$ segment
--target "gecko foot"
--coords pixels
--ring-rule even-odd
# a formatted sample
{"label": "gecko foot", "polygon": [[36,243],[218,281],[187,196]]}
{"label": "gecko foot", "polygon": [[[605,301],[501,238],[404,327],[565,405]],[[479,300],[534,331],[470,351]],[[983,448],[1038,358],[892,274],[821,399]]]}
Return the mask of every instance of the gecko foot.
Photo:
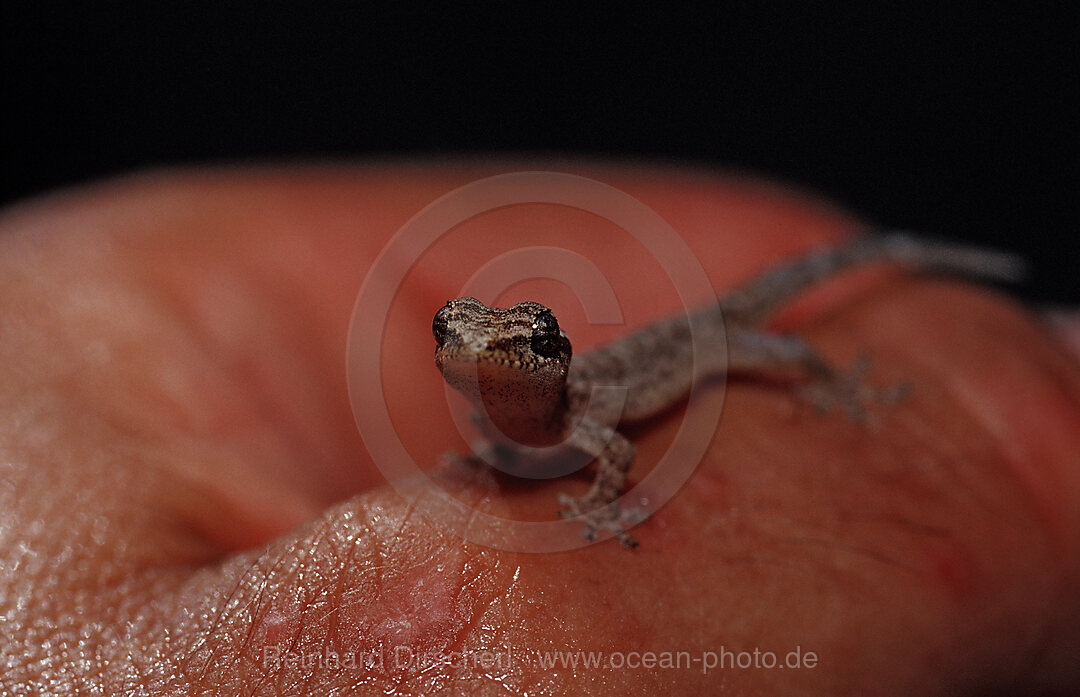
{"label": "gecko foot", "polygon": [[616,503],[598,505],[585,499],[578,499],[560,493],[558,499],[563,508],[559,513],[563,518],[570,519],[580,518],[584,520],[585,526],[582,531],[582,536],[591,541],[595,540],[597,531],[603,529],[610,531],[624,547],[632,549],[638,547],[638,542],[626,530],[642,522],[649,517],[645,509],[639,507],[620,509]]}
{"label": "gecko foot", "polygon": [[834,372],[805,386],[797,392],[798,398],[822,414],[841,408],[847,412],[851,419],[857,422],[864,422],[866,415],[866,406],[873,402],[894,404],[902,400],[910,389],[910,384],[903,382],[886,389],[871,387],[864,379],[870,370],[872,362],[870,356],[865,354],[859,357],[851,369],[845,372]]}

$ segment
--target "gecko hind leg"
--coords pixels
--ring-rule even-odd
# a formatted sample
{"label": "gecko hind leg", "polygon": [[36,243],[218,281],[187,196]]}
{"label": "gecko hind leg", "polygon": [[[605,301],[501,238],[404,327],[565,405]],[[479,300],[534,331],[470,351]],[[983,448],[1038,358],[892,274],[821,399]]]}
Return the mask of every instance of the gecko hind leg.
{"label": "gecko hind leg", "polygon": [[872,363],[868,354],[861,355],[849,370],[837,369],[798,336],[780,335],[745,329],[729,334],[729,368],[731,372],[768,375],[796,371],[806,377],[806,383],[795,389],[795,397],[823,414],[838,408],[845,410],[854,421],[865,420],[867,405],[873,403],[893,404],[903,399],[910,387],[906,382],[887,388],[872,387],[866,380]]}
{"label": "gecko hind leg", "polygon": [[873,364],[870,355],[864,353],[858,357],[853,366],[845,371],[830,368],[827,372],[813,376],[807,384],[797,389],[795,393],[798,399],[814,408],[821,415],[836,409],[844,409],[851,419],[858,422],[864,421],[866,417],[866,405],[872,403],[895,404],[903,400],[910,390],[910,383],[904,381],[887,388],[873,387],[865,380]]}
{"label": "gecko hind leg", "polygon": [[584,497],[574,498],[561,493],[558,499],[563,508],[560,514],[565,518],[581,518],[586,523],[581,535],[589,540],[594,540],[598,530],[605,529],[611,532],[624,547],[635,548],[638,542],[626,531],[649,517],[643,508],[620,509],[616,501],[622,495],[627,479],[627,473],[634,460],[635,450],[629,440],[609,427],[602,426],[588,419],[584,419],[566,444],[581,450],[597,458],[598,464],[597,474],[589,490]]}

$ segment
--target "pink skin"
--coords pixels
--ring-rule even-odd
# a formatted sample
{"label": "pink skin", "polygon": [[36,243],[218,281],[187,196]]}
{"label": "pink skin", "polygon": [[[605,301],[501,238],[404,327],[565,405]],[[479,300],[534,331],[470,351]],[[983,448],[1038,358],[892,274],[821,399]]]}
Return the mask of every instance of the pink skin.
{"label": "pink skin", "polygon": [[[765,694],[923,694],[1080,687],[1080,593],[1080,367],[1071,351],[1015,303],[982,289],[888,273],[862,273],[813,293],[777,320],[845,364],[865,348],[877,358],[871,379],[886,385],[907,377],[915,387],[907,401],[860,424],[803,410],[778,386],[739,380],[705,398],[725,401],[721,426],[694,477],[653,519],[633,531],[643,546],[631,554],[612,541],[561,555],[516,554],[462,544],[385,485],[357,435],[344,380],[346,326],[360,282],[384,242],[418,210],[450,189],[488,174],[538,168],[535,162],[485,166],[246,171],[146,175],[24,204],[0,216],[0,615],[0,692],[119,693],[137,684],[168,694],[322,694],[353,685],[359,694],[566,694],[703,694],[725,689]],[[386,396],[399,434],[418,463],[464,446],[447,411],[443,386],[431,360],[430,317],[484,261],[523,244],[565,245],[601,265],[633,327],[679,306],[656,263],[612,226],[580,211],[525,205],[475,218],[434,247],[408,278],[387,321]],[[789,190],[745,179],[547,163],[609,182],[651,206],[685,237],[718,288],[728,287],[779,257],[852,230],[857,223],[842,211]],[[536,651],[600,651],[630,662],[670,652],[772,651],[782,658],[794,648],[815,654],[816,666],[793,669],[599,668],[539,666]],[[521,483],[485,472],[458,473],[440,483],[491,513],[533,520],[554,519],[557,491],[586,488],[585,478]],[[543,297],[581,350],[627,328],[589,325],[568,288],[530,281],[503,298]],[[669,444],[681,417],[678,410],[631,434],[640,455],[631,480],[637,481]],[[422,663],[429,654],[450,656],[448,664]]]}

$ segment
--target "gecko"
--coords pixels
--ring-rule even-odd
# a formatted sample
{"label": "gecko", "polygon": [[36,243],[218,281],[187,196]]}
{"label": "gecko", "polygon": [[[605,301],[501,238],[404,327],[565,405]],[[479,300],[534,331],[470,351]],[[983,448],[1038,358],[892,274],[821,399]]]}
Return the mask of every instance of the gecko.
{"label": "gecko", "polygon": [[[571,342],[549,307],[528,300],[506,308],[493,308],[470,296],[448,301],[434,316],[435,363],[447,384],[464,395],[476,411],[489,456],[510,459],[530,448],[558,446],[580,451],[597,462],[595,478],[585,496],[575,498],[560,493],[561,516],[583,521],[582,535],[593,541],[600,530],[607,530],[628,549],[638,545],[628,530],[649,517],[643,509],[618,507],[636,453],[633,445],[617,427],[653,418],[686,399],[694,379],[736,374],[761,375],[793,382],[799,397],[821,412],[843,407],[857,421],[870,401],[899,401],[904,385],[875,390],[863,380],[870,364],[864,359],[845,371],[835,366],[798,335],[771,333],[762,326],[796,295],[848,269],[886,262],[924,272],[952,273],[1014,282],[1022,272],[1022,261],[1008,253],[925,240],[904,232],[874,232],[786,261],[743,283],[705,310],[675,314],[583,354],[573,355]],[[625,385],[625,392],[593,391],[593,386]],[[695,356],[694,345],[717,347]],[[459,456],[474,462],[485,458]]]}

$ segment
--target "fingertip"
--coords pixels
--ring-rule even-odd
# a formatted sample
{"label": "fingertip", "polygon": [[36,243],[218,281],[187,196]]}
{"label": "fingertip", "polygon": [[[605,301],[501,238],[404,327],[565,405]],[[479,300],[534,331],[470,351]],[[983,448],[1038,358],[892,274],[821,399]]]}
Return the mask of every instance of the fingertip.
{"label": "fingertip", "polygon": [[1080,311],[1074,310],[1055,309],[1046,312],[1046,317],[1055,333],[1062,341],[1073,357],[1080,359]]}

